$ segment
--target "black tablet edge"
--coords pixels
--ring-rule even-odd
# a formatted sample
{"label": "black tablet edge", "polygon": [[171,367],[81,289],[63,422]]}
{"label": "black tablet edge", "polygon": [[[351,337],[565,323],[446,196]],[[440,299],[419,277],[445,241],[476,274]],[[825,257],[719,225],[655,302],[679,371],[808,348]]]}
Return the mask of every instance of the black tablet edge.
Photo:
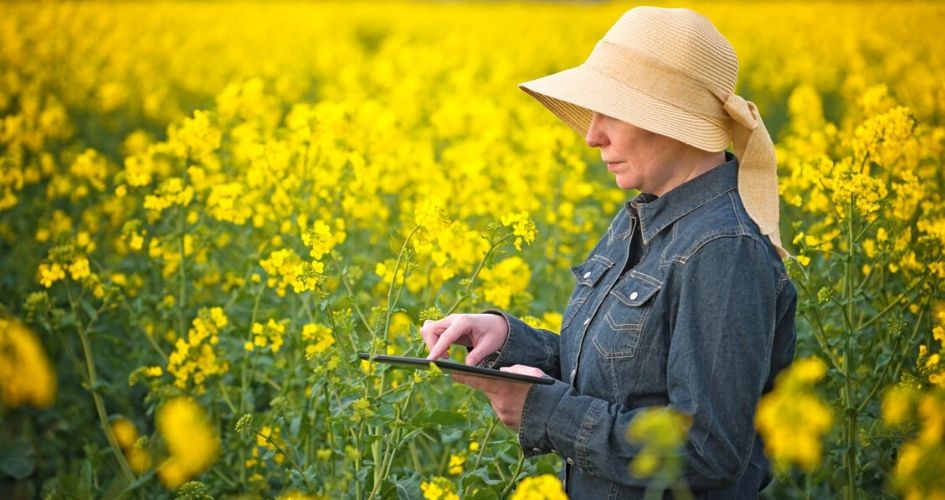
{"label": "black tablet edge", "polygon": [[536,384],[547,385],[553,384],[554,380],[549,377],[539,377],[503,371],[495,369],[468,365],[443,359],[429,360],[423,358],[383,355],[376,355],[372,358],[370,354],[365,352],[358,352],[359,358],[367,361],[388,363],[395,366],[412,367],[423,369],[427,368],[431,361],[442,370],[454,371],[471,375],[503,380]]}

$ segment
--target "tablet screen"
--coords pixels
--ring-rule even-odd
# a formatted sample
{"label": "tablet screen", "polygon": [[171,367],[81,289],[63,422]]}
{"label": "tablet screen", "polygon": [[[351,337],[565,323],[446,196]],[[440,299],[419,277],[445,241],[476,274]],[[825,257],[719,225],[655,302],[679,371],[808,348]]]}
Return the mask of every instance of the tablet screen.
{"label": "tablet screen", "polygon": [[395,366],[416,369],[428,369],[431,361],[442,370],[459,372],[470,375],[519,382],[549,385],[554,383],[554,379],[547,377],[538,377],[508,372],[495,369],[468,365],[443,359],[431,360],[424,358],[382,355],[376,355],[372,358],[369,353],[362,352],[358,354],[360,358],[369,361],[387,363]]}

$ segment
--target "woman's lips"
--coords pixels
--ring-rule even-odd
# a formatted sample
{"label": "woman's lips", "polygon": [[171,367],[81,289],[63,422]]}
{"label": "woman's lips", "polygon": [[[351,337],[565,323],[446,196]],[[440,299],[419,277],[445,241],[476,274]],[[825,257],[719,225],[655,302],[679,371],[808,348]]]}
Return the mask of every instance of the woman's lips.
{"label": "woman's lips", "polygon": [[614,167],[620,163],[623,163],[621,162],[606,162],[606,163],[608,170],[613,170]]}

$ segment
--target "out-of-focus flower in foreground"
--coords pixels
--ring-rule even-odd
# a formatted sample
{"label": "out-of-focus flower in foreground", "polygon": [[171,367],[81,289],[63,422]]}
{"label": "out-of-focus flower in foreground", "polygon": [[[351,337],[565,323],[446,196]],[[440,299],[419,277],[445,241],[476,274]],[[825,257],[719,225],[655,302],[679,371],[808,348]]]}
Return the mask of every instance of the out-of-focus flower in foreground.
{"label": "out-of-focus flower in foreground", "polygon": [[0,400],[5,406],[16,407],[28,404],[40,408],[47,408],[53,403],[56,393],[56,374],[40,342],[31,331],[14,319],[0,317]]}

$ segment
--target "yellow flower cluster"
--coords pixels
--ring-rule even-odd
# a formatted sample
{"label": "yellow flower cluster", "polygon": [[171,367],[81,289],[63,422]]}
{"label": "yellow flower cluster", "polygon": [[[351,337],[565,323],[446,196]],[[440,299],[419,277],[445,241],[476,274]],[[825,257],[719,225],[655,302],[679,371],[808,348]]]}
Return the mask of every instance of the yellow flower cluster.
{"label": "yellow flower cluster", "polygon": [[542,474],[540,475],[526,477],[518,483],[515,490],[509,498],[512,500],[565,500],[568,498],[559,479],[555,476],[550,474]]}
{"label": "yellow flower cluster", "polygon": [[[338,2],[196,3],[131,1],[104,5],[94,2],[17,2],[0,7],[0,228],[1,267],[10,291],[38,287],[57,309],[74,280],[101,299],[103,282],[118,285],[122,307],[97,310],[96,327],[116,333],[133,318],[148,334],[126,339],[135,344],[127,371],[146,378],[152,397],[182,390],[218,390],[206,381],[227,369],[225,359],[257,360],[244,350],[268,347],[282,359],[315,358],[313,371],[289,363],[259,366],[287,392],[281,410],[300,412],[293,389],[330,387],[329,409],[365,427],[387,418],[369,404],[371,392],[347,392],[364,378],[339,347],[350,333],[381,316],[389,287],[407,284],[390,325],[388,351],[404,352],[419,309],[466,300],[464,307],[491,305],[539,313],[567,299],[568,266],[584,255],[629,194],[614,187],[595,150],[515,86],[520,82],[580,63],[627,4]],[[741,60],[740,91],[758,104],[777,142],[785,235],[813,276],[851,245],[866,255],[852,269],[852,281],[870,289],[854,296],[898,294],[915,280],[924,279],[912,293],[923,297],[888,310],[919,315],[945,278],[945,216],[941,160],[945,155],[945,69],[938,46],[944,11],[933,2],[822,4],[813,9],[791,3],[694,2],[733,42]],[[830,416],[804,382],[775,390],[762,420],[785,432],[770,435],[778,453],[811,468]],[[344,435],[324,436],[333,426],[312,426],[320,472],[342,471],[319,485],[335,497],[352,495],[332,488],[354,474],[333,460],[358,461],[372,453]],[[364,364],[371,381],[427,404],[451,405],[448,395],[431,393],[415,377],[379,376],[375,365]],[[466,461],[454,484],[442,477],[424,483],[424,497],[453,498],[472,470]],[[923,385],[942,386],[941,349],[925,348],[919,357]],[[273,470],[234,487],[269,496],[265,482],[300,488]],[[476,281],[469,281],[497,234],[506,235],[519,252],[494,252]],[[237,336],[227,322],[254,322],[242,316],[256,305],[265,319]],[[528,322],[557,332],[561,314],[550,312]],[[193,321],[188,332],[170,332],[165,321],[176,314]],[[170,351],[165,378],[154,364],[154,351]],[[302,324],[300,352],[283,335]],[[347,307],[350,321],[315,319]],[[161,475],[178,484],[186,474],[169,466]],[[843,238],[848,222],[860,223],[853,241]],[[866,319],[884,309],[861,300]],[[14,312],[23,297],[12,296],[0,305]],[[223,301],[233,316],[203,306]],[[932,334],[942,343],[941,319]],[[53,251],[67,240],[73,251]],[[659,466],[643,461],[640,473]]]}
{"label": "yellow flower cluster", "polygon": [[763,397],[759,403],[756,415],[756,426],[764,441],[766,451],[778,471],[786,471],[792,463],[808,470],[813,470],[820,464],[822,457],[822,439],[833,423],[833,416],[830,409],[816,394],[814,387],[826,374],[826,365],[820,359],[812,357],[796,361],[785,371],[778,375],[774,389]]}
{"label": "yellow flower cluster", "polygon": [[306,343],[305,352],[306,359],[311,360],[317,356],[327,351],[330,347],[334,345],[335,341],[332,331],[329,327],[316,323],[310,323],[303,326],[301,334],[302,340]]}
{"label": "yellow flower cluster", "polygon": [[883,418],[886,423],[892,426],[916,425],[917,431],[914,437],[903,445],[900,449],[890,482],[907,500],[915,500],[933,498],[945,498],[945,478],[941,473],[945,468],[945,392],[940,387],[928,392],[920,392],[914,388],[900,385],[891,389],[886,393],[883,403]]}
{"label": "yellow flower cluster", "polygon": [[421,491],[425,500],[459,500],[454,484],[445,478],[437,476],[430,481],[425,481],[421,482]]}
{"label": "yellow flower cluster", "polygon": [[[281,451],[285,448],[285,443],[281,435],[281,429],[278,427],[266,426],[262,426],[256,436],[256,443],[257,447],[253,451],[253,457],[259,457],[259,448],[273,452],[273,461],[278,465],[284,464],[285,456]],[[249,466],[249,460],[246,465]]]}
{"label": "yellow flower cluster", "polygon": [[463,473],[464,467],[466,460],[466,455],[462,453],[460,454],[451,454],[449,459],[448,466],[448,473],[451,475],[459,475]]}
{"label": "yellow flower cluster", "polygon": [[483,269],[480,275],[482,282],[483,295],[485,300],[501,308],[508,308],[516,295],[526,291],[531,277],[530,267],[526,261],[517,255],[502,260],[492,267]]}
{"label": "yellow flower cluster", "polygon": [[535,328],[548,330],[559,335],[564,315],[557,311],[548,311],[543,314],[541,318],[527,315],[520,317],[524,322]]}
{"label": "yellow flower cluster", "polygon": [[169,456],[158,467],[158,475],[163,483],[170,489],[174,489],[205,470],[214,462],[220,451],[220,443],[218,435],[201,407],[192,398],[180,397],[167,402],[159,408],[156,418],[156,427],[163,439]]}
{"label": "yellow flower cluster", "polygon": [[639,445],[640,449],[629,466],[632,474],[641,478],[648,478],[661,474],[668,480],[676,481],[679,477],[681,464],[678,462],[679,450],[685,443],[692,420],[689,416],[665,407],[651,407],[643,410],[635,416],[626,430],[627,439],[632,443]]}
{"label": "yellow flower cluster", "polygon": [[140,440],[136,427],[129,419],[122,417],[112,420],[111,427],[111,431],[115,438],[119,446],[125,455],[129,465],[135,472],[140,474],[146,472],[151,466],[152,462],[150,454],[142,447],[143,440]]}
{"label": "yellow flower cluster", "polygon": [[933,339],[938,343],[937,347],[934,351],[924,344],[920,345],[919,355],[917,361],[917,367],[920,374],[925,377],[932,386],[945,391],[945,363],[942,362],[942,353],[945,353],[945,302],[937,302],[931,306],[933,315],[932,332]]}
{"label": "yellow flower cluster", "polygon": [[252,351],[257,348],[263,348],[270,347],[272,353],[278,353],[284,343],[283,339],[286,327],[284,322],[277,322],[270,318],[265,325],[261,323],[254,322],[251,328],[253,339],[251,342],[247,341],[244,345],[245,351]]}
{"label": "yellow flower cluster", "polygon": [[169,356],[167,369],[168,373],[174,377],[174,385],[181,389],[186,389],[191,383],[198,392],[202,392],[207,378],[224,373],[227,369],[227,363],[218,359],[215,348],[219,342],[222,329],[227,326],[228,320],[222,308],[218,307],[202,308],[198,313],[198,317],[194,319],[186,337],[177,339],[174,352]]}
{"label": "yellow flower cluster", "polygon": [[56,374],[39,340],[34,333],[17,321],[11,318],[0,317],[0,400],[5,406],[16,407],[28,404],[40,408],[47,408],[54,402],[56,391]]}
{"label": "yellow flower cluster", "polygon": [[536,236],[537,232],[535,224],[529,217],[528,213],[524,212],[503,215],[500,222],[505,226],[513,227],[513,233],[516,237],[515,242],[515,248],[520,251],[522,250],[522,243],[531,244]]}

